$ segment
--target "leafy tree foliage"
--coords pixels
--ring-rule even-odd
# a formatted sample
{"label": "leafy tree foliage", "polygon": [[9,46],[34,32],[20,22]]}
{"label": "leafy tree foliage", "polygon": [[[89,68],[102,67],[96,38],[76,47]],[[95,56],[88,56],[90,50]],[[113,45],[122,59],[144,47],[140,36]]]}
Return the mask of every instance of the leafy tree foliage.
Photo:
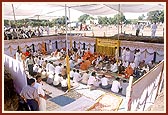
{"label": "leafy tree foliage", "polygon": [[158,10],[154,11],[152,11],[147,13],[147,15],[148,17],[146,18],[152,22],[162,22],[163,24],[164,20],[164,11]]}

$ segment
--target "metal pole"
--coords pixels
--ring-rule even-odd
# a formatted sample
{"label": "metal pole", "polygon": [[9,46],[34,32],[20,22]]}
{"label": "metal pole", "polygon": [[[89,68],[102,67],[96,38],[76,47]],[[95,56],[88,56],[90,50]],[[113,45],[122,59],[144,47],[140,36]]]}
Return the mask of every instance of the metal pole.
{"label": "metal pole", "polygon": [[119,39],[119,17],[120,7],[120,3],[118,6],[118,41]]}
{"label": "metal pole", "polygon": [[71,31],[71,27],[70,14],[70,7],[68,7],[69,13],[69,17],[70,29],[70,49],[72,49],[72,42]]}
{"label": "metal pole", "polygon": [[68,48],[67,34],[67,7],[65,3],[65,18],[66,32],[66,54],[67,52],[66,57],[66,65],[67,71],[68,85],[68,91],[69,91],[71,87],[70,84],[70,66],[69,61]]}
{"label": "metal pole", "polygon": [[13,14],[14,16],[14,22],[16,29],[16,34],[18,39],[19,39],[17,29],[16,19],[15,14],[14,7],[12,3]]}
{"label": "metal pole", "polygon": [[118,37],[117,48],[117,52],[118,52],[116,57],[117,57],[116,61],[117,59],[117,65],[118,67],[118,63],[119,51],[119,19],[120,7],[120,3],[118,6]]}

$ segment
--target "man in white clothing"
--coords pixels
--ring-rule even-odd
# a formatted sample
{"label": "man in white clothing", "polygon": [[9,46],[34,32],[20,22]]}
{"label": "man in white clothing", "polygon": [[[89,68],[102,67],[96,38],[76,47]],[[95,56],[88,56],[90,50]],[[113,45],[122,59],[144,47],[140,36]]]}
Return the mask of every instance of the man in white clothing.
{"label": "man in white clothing", "polygon": [[79,70],[78,70],[74,73],[73,82],[78,82],[82,80],[81,73],[80,75]]}
{"label": "man in white clothing", "polygon": [[70,71],[70,79],[72,80],[74,76],[74,74],[76,70],[74,69]]}
{"label": "man in white clothing", "polygon": [[114,80],[112,84],[111,91],[115,93],[119,93],[120,89],[121,89],[121,85],[119,81],[120,79],[121,78],[116,78],[116,80]]}
{"label": "man in white clothing", "polygon": [[44,91],[41,83],[42,80],[40,75],[37,75],[36,78],[36,82],[34,86],[37,90],[39,97],[39,103],[40,101],[39,106],[39,110],[42,111],[46,111],[46,99],[47,99]]}
{"label": "man in white clothing", "polygon": [[55,74],[61,74],[62,68],[61,66],[63,65],[60,63],[59,62],[59,66],[58,64],[55,68]]}
{"label": "man in white clothing", "polygon": [[55,73],[55,68],[53,64],[53,62],[50,62],[49,68],[49,72],[53,74]]}
{"label": "man in white clothing", "polygon": [[155,38],[155,35],[157,27],[156,22],[154,22],[151,26],[151,30],[152,34],[151,32],[151,38]]}
{"label": "man in white clothing", "polygon": [[61,74],[55,74],[53,82],[54,87],[55,86],[59,86],[61,82],[63,79],[63,77],[61,77]]}
{"label": "man in white clothing", "polygon": [[90,75],[89,76],[89,71],[85,72],[82,76],[82,80],[80,81],[84,84],[87,84],[88,80]]}
{"label": "man in white clothing", "polygon": [[109,81],[109,79],[104,76],[106,75],[102,75],[100,87],[104,89],[108,89],[111,88],[112,85],[108,83]]}
{"label": "man in white clothing", "polygon": [[125,62],[126,61],[130,62],[130,59],[131,53],[129,48],[126,48],[125,58]]}
{"label": "man in white clothing", "polygon": [[123,47],[122,54],[122,62],[124,62],[125,61],[126,51],[125,47]]}
{"label": "man in white clothing", "polygon": [[117,63],[112,62],[111,67],[111,72],[115,73],[119,70],[118,69]]}
{"label": "man in white clothing", "polygon": [[90,88],[90,90],[97,89],[99,86],[100,82],[99,81],[96,77],[96,72],[92,72],[92,73],[88,80],[87,84]]}

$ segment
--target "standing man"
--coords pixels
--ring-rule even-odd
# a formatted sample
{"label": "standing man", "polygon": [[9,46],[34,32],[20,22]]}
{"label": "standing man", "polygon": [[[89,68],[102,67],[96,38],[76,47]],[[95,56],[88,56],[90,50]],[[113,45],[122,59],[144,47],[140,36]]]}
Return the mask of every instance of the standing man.
{"label": "standing man", "polygon": [[39,110],[42,111],[46,111],[46,99],[47,99],[44,91],[41,83],[42,79],[40,75],[37,75],[36,78],[36,82],[34,86],[37,90],[37,92],[39,96],[39,102],[40,102],[39,106]]}
{"label": "standing man", "polygon": [[32,78],[28,80],[28,85],[24,87],[23,88],[21,91],[20,95],[28,105],[29,106],[31,111],[38,111],[39,109],[39,96],[37,91],[35,87],[34,88],[35,82],[36,81]]}
{"label": "standing man", "polygon": [[155,38],[155,35],[157,27],[156,22],[154,22],[151,26],[151,30],[152,34],[151,32],[151,38]]}
{"label": "standing man", "polygon": [[140,30],[140,26],[139,21],[135,27],[136,29],[136,35],[138,38]]}

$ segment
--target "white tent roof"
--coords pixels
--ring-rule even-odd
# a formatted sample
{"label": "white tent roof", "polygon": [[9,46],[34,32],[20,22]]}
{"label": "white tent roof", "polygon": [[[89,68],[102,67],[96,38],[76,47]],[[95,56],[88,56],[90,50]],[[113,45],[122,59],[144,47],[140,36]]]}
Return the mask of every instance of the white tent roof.
{"label": "white tent roof", "polygon": [[[44,19],[55,18],[56,14],[55,16],[56,12],[58,14],[60,10],[64,10],[64,8],[65,4],[72,9],[80,11],[88,14],[95,15],[104,15],[115,14],[117,13],[119,9],[118,7],[119,5],[117,4],[120,4],[120,11],[124,13],[140,13],[152,11],[157,10],[163,10],[165,6],[166,3],[164,2],[149,3],[149,2],[136,4],[132,3],[114,3],[112,2],[103,4],[97,3],[95,2],[94,4],[78,3],[67,4],[67,3],[55,3],[37,2],[33,3],[29,2],[23,2],[25,3],[17,2],[12,3],[10,2],[3,2],[3,13],[4,19],[12,19],[13,21],[13,12],[12,5],[13,3],[16,19],[32,18],[36,18],[37,20],[37,15],[41,16],[40,17],[40,19]],[[65,14],[59,14],[63,16]]]}

